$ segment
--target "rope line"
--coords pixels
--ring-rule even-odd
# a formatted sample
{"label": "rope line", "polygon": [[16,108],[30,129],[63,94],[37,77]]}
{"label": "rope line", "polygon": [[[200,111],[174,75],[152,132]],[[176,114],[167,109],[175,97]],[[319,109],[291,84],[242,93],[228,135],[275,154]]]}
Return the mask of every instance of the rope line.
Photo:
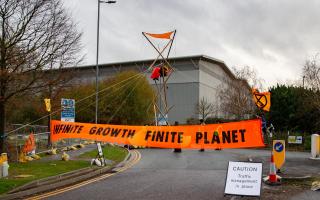
{"label": "rope line", "polygon": [[[136,78],[135,76],[135,79],[133,79],[129,81],[121,86],[114,90],[109,93],[106,93],[99,97],[102,99],[108,96],[109,95],[113,95],[113,93],[114,93],[126,86],[130,84],[134,81],[136,81],[137,76]],[[80,110],[77,110],[76,113],[80,113],[81,112],[94,104],[96,103],[94,102],[91,103],[87,105],[87,106]],[[141,78],[141,77],[137,77],[139,78]],[[106,89],[105,91],[107,91]]]}
{"label": "rope line", "polygon": [[[97,92],[98,94],[118,85],[128,80],[133,79],[133,78],[143,74],[147,71],[149,70],[147,69],[143,71],[138,73],[137,74],[119,82],[103,89],[88,96],[81,99],[77,102],[76,101],[75,106],[78,102],[79,103],[91,97],[96,95]],[[63,109],[61,108],[57,110],[37,119],[22,126],[16,129],[10,131],[6,134],[4,135],[6,136],[10,134],[26,127],[31,125],[32,124],[41,120],[47,118],[51,115],[53,115],[61,111]]]}
{"label": "rope line", "polygon": [[[135,75],[128,78],[117,83],[102,89],[97,92],[92,93],[92,94],[87,96],[82,99],[81,99],[76,102],[75,101],[75,105],[79,104],[88,99],[94,96],[98,93],[99,94],[104,92],[114,87],[132,79],[133,80],[139,76],[142,75],[143,75],[149,70],[148,68],[145,70],[140,72]],[[55,111],[51,112],[51,113],[37,119],[11,131],[7,132],[6,136],[12,133],[31,125],[52,115],[56,114],[62,110],[62,108],[60,108]],[[189,78],[194,81],[196,81],[195,78],[187,74],[183,73],[184,72],[180,70],[175,67],[171,66],[174,70],[174,72],[177,72],[185,77]],[[79,111],[75,111],[79,113],[80,112],[92,105],[93,104],[89,104],[88,106],[83,109]],[[120,89],[126,85],[124,85],[119,88]],[[157,84],[156,83],[156,88],[158,88]],[[151,101],[150,105],[152,104],[152,102]],[[129,81],[128,83],[125,84],[129,84]],[[150,106],[149,107],[150,110]]]}
{"label": "rope line", "polygon": [[131,90],[126,97],[121,103],[118,107],[118,108],[110,118],[107,122],[107,124],[112,120],[119,111],[126,100],[132,93],[137,87],[140,80],[138,81],[137,81],[136,85]]}

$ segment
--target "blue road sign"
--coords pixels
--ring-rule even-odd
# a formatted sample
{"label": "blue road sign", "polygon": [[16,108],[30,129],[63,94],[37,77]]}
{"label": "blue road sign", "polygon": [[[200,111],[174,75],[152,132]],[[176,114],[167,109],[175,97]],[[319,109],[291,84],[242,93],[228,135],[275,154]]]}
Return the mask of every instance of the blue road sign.
{"label": "blue road sign", "polygon": [[61,99],[61,109],[62,107],[61,114],[61,121],[72,122],[76,121],[75,120],[75,100],[73,99]]}
{"label": "blue road sign", "polygon": [[276,152],[282,152],[284,148],[283,144],[280,142],[278,142],[274,144],[274,148]]}

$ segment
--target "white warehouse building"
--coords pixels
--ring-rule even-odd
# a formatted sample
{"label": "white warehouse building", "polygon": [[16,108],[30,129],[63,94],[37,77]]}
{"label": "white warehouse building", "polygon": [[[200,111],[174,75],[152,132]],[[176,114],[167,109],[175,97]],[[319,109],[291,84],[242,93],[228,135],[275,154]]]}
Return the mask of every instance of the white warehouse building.
{"label": "white warehouse building", "polygon": [[[195,114],[195,106],[203,97],[217,106],[219,106],[219,101],[218,94],[221,88],[226,87],[227,81],[234,80],[237,78],[235,76],[230,70],[226,64],[222,61],[205,55],[197,55],[192,56],[169,58],[169,63],[173,66],[174,70],[167,83],[167,99],[169,107],[172,106],[168,114],[168,119],[171,124],[177,121],[180,123],[185,123],[188,118],[198,118],[201,117]],[[104,64],[99,64],[99,80],[105,79],[113,76],[117,73],[127,70],[136,70],[142,72],[148,69],[153,60],[143,60]],[[88,66],[73,67],[75,75],[74,74],[72,82],[78,84],[95,83],[96,79],[96,75],[95,71],[96,65],[92,65]],[[154,81],[150,78],[151,72],[147,72],[146,75],[151,84],[154,85]],[[216,117],[228,117],[219,112],[216,113]]]}

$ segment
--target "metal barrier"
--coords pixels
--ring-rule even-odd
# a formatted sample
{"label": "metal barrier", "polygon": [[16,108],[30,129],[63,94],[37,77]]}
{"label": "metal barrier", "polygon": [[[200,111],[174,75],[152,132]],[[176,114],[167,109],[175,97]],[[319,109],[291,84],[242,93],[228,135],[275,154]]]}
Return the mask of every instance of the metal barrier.
{"label": "metal barrier", "polygon": [[[51,145],[50,146],[49,140],[49,136],[50,132],[48,132],[47,127],[48,126],[34,125],[30,126],[32,125],[25,126],[22,124],[14,124],[10,126],[11,131],[12,130],[18,130],[8,135],[6,135],[5,140],[5,151],[8,155],[8,159],[12,162],[16,162],[19,160],[19,156],[31,132],[33,134],[35,141],[35,147],[36,145],[35,153],[41,153],[45,152],[49,150],[53,147],[58,148],[62,148],[68,146],[75,145],[73,144],[78,144],[82,141],[79,139],[68,139],[62,140]],[[19,128],[19,127],[24,127],[20,129]]]}

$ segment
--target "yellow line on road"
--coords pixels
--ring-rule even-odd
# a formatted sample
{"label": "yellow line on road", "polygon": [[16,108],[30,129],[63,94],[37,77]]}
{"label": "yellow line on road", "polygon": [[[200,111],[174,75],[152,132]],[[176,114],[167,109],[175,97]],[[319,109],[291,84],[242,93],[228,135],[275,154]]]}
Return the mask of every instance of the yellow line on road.
{"label": "yellow line on road", "polygon": [[52,196],[69,191],[75,189],[76,189],[89,184],[92,183],[96,182],[114,175],[120,172],[124,171],[128,169],[137,163],[141,159],[141,155],[137,150],[133,150],[132,153],[135,159],[126,165],[120,168],[119,169],[117,172],[113,173],[109,173],[92,179],[86,181],[61,189],[60,189],[50,192],[36,196],[31,197],[26,200],[37,200],[45,198]]}

